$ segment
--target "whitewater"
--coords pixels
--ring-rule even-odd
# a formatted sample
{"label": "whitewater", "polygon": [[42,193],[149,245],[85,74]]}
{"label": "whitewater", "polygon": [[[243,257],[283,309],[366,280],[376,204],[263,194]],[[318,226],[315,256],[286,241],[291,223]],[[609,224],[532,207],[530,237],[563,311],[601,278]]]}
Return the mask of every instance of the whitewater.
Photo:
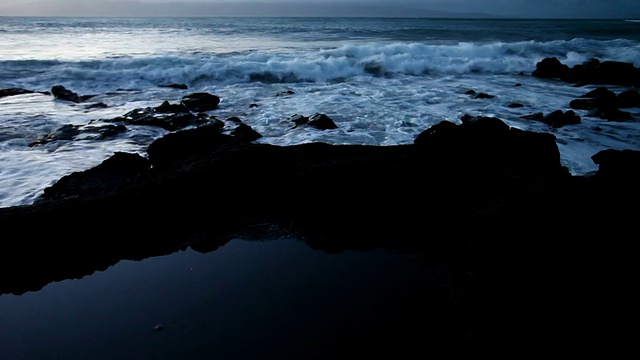
{"label": "whitewater", "polygon": [[[546,57],[556,57],[570,67],[593,58],[629,62],[640,67],[640,22],[618,20],[410,19],[358,18],[52,18],[0,17],[0,89],[19,88],[37,91],[33,93],[0,97],[0,207],[30,204],[50,185],[66,174],[91,168],[118,151],[145,153],[147,145],[168,131],[148,126],[128,126],[125,134],[104,140],[86,139],[53,142],[38,146],[29,145],[66,124],[81,125],[121,116],[134,109],[159,106],[164,100],[177,104],[184,95],[205,91],[221,97],[218,109],[208,112],[222,120],[235,116],[264,136],[255,141],[283,146],[316,141],[337,144],[360,144],[386,146],[411,143],[420,132],[443,120],[459,123],[462,115],[496,116],[514,128],[555,134],[563,163],[575,175],[590,174],[598,169],[590,157],[604,149],[640,149],[640,109],[623,109],[634,114],[634,121],[614,122],[588,116],[587,111],[575,110],[581,117],[581,124],[553,128],[543,123],[521,118],[535,113],[570,110],[570,101],[596,88],[532,77],[537,63]],[[339,128],[328,131],[301,127],[292,129],[291,115],[311,116],[316,113],[327,114]],[[73,103],[44,94],[57,84],[82,95],[93,95],[87,102]],[[469,95],[470,90],[494,97],[483,100]],[[187,90],[162,86],[169,84],[186,84]],[[606,86],[616,94],[629,88]]]}

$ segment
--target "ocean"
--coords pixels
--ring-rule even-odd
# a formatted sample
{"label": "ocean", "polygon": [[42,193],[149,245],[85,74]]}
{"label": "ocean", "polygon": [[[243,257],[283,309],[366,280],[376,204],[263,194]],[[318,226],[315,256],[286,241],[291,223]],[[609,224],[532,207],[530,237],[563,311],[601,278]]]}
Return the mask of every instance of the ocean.
{"label": "ocean", "polygon": [[[235,116],[264,136],[255,142],[285,146],[309,142],[387,146],[412,143],[419,133],[444,120],[458,123],[463,115],[498,117],[514,128],[555,134],[562,162],[574,175],[586,175],[598,170],[590,157],[603,149],[640,149],[640,109],[623,109],[634,114],[634,121],[610,122],[577,110],[582,123],[555,128],[521,116],[570,109],[570,101],[596,88],[530,76],[539,61],[551,56],[572,67],[592,58],[629,62],[640,67],[640,21],[608,20],[425,19],[415,18],[54,18],[0,17],[0,89],[19,88],[36,92],[0,97],[0,207],[31,204],[47,187],[66,174],[89,169],[119,151],[144,153],[149,144],[169,131],[151,126],[127,125],[127,132],[102,140],[87,137],[29,146],[64,125],[81,125],[113,119],[137,109],[179,102],[184,95],[205,91],[221,97],[219,108],[208,112],[222,120]],[[329,359],[370,356],[406,358],[443,351],[449,357],[468,357],[468,344],[485,346],[491,356],[516,349],[508,358],[552,356],[555,345],[572,354],[579,349],[590,352],[589,341],[579,336],[592,330],[599,313],[590,307],[599,297],[570,304],[551,284],[549,293],[537,294],[516,291],[536,284],[501,283],[499,299],[484,299],[479,293],[492,274],[476,274],[442,254],[406,254],[382,249],[329,253],[312,248],[293,235],[274,239],[231,239],[202,250],[192,246],[170,254],[139,259],[122,259],[82,277],[56,281],[20,294],[0,294],[0,359]],[[292,126],[292,115],[310,116],[318,112],[328,115],[339,128],[326,130]],[[589,283],[588,293],[617,294],[597,287],[613,269],[591,282],[579,267],[571,268],[571,282]],[[523,313],[500,313],[524,294],[542,302],[540,309],[522,309]],[[44,93],[59,85],[90,99],[79,103],[62,101]],[[71,218],[68,226],[52,230],[52,236],[64,238],[64,231],[77,231]],[[31,265],[15,264],[16,274],[37,265],[36,254]],[[26,234],[10,234],[5,241],[28,239]],[[482,99],[468,95],[469,90],[494,96]],[[608,265],[595,258],[595,274]],[[620,86],[606,86],[617,93],[628,89]],[[603,327],[599,331],[616,334],[615,328]],[[187,89],[162,86],[182,83]],[[435,236],[425,225],[425,238]],[[541,310],[554,308],[555,314],[543,314]],[[543,257],[539,269],[548,265]]]}
{"label": "ocean", "polygon": [[[640,150],[640,122],[609,122],[576,109],[582,123],[554,129],[543,123],[520,118],[526,115],[570,109],[569,101],[596,88],[531,77],[537,62],[546,57],[556,57],[570,67],[592,58],[630,62],[640,67],[640,23],[636,21],[608,20],[433,19],[429,18],[62,18],[0,17],[0,89],[21,88],[38,92],[0,98],[0,207],[30,204],[50,185],[66,174],[91,168],[118,151],[144,153],[148,144],[168,131],[148,126],[129,126],[125,134],[105,140],[56,141],[40,146],[28,145],[66,124],[81,125],[121,116],[136,108],[155,107],[164,101],[179,103],[182,96],[195,92],[209,92],[220,97],[219,109],[208,112],[220,119],[236,116],[264,136],[255,141],[283,146],[315,141],[339,144],[393,145],[411,143],[420,132],[443,120],[457,122],[465,114],[498,117],[513,127],[556,135],[562,163],[575,175],[590,174],[598,169],[590,157],[599,151],[610,148]],[[292,128],[291,115],[309,116],[319,112],[327,115],[339,126],[332,130]],[[42,93],[59,84],[80,95],[93,95],[84,103],[70,103]],[[495,96],[490,99],[478,99],[466,93],[470,90]],[[161,87],[168,84],[185,84],[187,89]],[[637,117],[640,109],[626,109]],[[626,90],[621,87],[609,86],[615,92]],[[517,108],[507,106],[513,103],[522,104]]]}

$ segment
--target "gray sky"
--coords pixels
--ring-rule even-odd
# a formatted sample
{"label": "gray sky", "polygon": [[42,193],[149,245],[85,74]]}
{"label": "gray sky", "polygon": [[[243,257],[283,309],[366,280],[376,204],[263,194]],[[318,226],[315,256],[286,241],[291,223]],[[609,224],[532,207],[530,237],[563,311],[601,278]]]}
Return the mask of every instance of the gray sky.
{"label": "gray sky", "polygon": [[437,16],[472,16],[485,15],[496,17],[551,18],[640,18],[640,0],[0,0],[0,16],[21,15],[48,16]]}

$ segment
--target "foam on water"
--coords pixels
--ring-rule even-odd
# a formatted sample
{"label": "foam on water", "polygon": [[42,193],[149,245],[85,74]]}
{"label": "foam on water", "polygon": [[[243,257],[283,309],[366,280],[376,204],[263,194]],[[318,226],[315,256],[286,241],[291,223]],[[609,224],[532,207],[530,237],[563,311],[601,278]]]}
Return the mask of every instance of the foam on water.
{"label": "foam on water", "polygon": [[[512,24],[498,21],[389,19],[344,19],[334,22],[321,19],[280,19],[279,23],[262,19],[12,19],[0,25],[4,31],[0,41],[0,89],[16,87],[45,92],[60,84],[81,95],[96,95],[83,104],[67,103],[39,93],[0,98],[0,207],[29,203],[47,186],[65,174],[90,168],[112,155],[114,151],[143,152],[149,143],[166,132],[158,129],[129,126],[126,135],[107,141],[59,142],[33,148],[27,145],[66,124],[83,125],[120,116],[136,108],[158,106],[165,100],[175,103],[190,92],[207,91],[222,98],[218,109],[210,113],[221,119],[235,115],[264,136],[256,141],[282,146],[315,141],[339,144],[393,145],[411,143],[420,132],[445,119],[457,123],[463,114],[500,117],[509,125],[526,130],[552,133],[557,137],[563,163],[576,175],[598,170],[590,157],[602,149],[640,149],[640,126],[637,121],[616,123],[588,117],[585,111],[575,111],[582,116],[582,125],[553,129],[540,122],[524,120],[521,116],[570,109],[568,103],[596,86],[575,87],[558,81],[537,79],[530,75],[539,60],[553,55],[571,67],[592,58],[630,62],[640,67],[640,38],[602,37],[602,28],[611,33],[624,24],[563,22],[565,34],[554,40],[549,33],[555,22],[534,21]],[[289,118],[295,114],[307,116],[323,112],[335,121],[339,129],[322,131],[301,127],[293,130]],[[469,90],[491,94],[493,99],[476,99],[465,93]],[[594,37],[565,35],[583,32],[590,26],[595,26]],[[188,90],[158,87],[170,83],[188,84]],[[105,103],[107,108],[87,108],[91,103]],[[510,103],[519,103],[525,106],[511,109]],[[638,115],[640,109],[623,109]],[[630,34],[630,29],[622,28],[620,34]],[[609,87],[618,93],[623,87]]]}
{"label": "foam on water", "polygon": [[[625,41],[605,42],[578,40],[542,43],[533,41],[526,42],[477,44],[462,42],[452,45],[438,45],[418,43],[375,43],[344,45],[336,48],[315,50],[300,49],[277,52],[217,52],[211,49],[206,53],[161,54],[163,52],[142,56],[93,53],[98,59],[81,58],[65,61],[42,54],[32,56],[23,54],[21,58],[5,55],[0,72],[3,87],[23,86],[38,90],[47,90],[51,85],[59,83],[80,92],[101,92],[112,91],[118,88],[145,88],[165,83],[184,83],[194,87],[215,83],[227,85],[257,81],[289,83],[337,81],[365,75],[372,76],[406,75],[425,76],[436,76],[474,74],[513,74],[534,71],[536,63],[545,57],[552,56],[571,66],[595,57],[606,59],[614,58],[640,65],[640,45]],[[62,44],[55,48],[64,53],[66,45]],[[10,49],[19,50],[14,44]]]}

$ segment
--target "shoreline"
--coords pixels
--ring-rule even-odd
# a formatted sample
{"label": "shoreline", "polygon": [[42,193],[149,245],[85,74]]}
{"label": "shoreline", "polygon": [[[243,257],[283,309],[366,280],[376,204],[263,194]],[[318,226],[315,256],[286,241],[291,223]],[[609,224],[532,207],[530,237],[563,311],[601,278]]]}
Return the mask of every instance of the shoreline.
{"label": "shoreline", "polygon": [[[495,351],[500,339],[509,339],[521,344],[525,336],[540,341],[532,353],[566,355],[595,350],[584,345],[599,344],[610,356],[627,336],[618,322],[632,310],[630,302],[635,277],[633,252],[640,197],[640,150],[604,150],[591,157],[600,169],[590,176],[573,176],[561,163],[554,134],[517,130],[496,117],[464,117],[459,125],[445,120],[421,132],[412,144],[389,146],[306,144],[283,147],[252,142],[261,135],[240,122],[229,132],[223,122],[197,116],[189,117],[198,126],[172,132],[154,141],[147,149],[148,156],[119,152],[95,167],[65,176],[48,188],[34,204],[0,209],[0,226],[4,233],[0,255],[0,294],[17,294],[38,290],[50,282],[89,275],[125,259],[140,259],[174,252],[187,247],[212,251],[236,236],[259,240],[287,233],[315,249],[330,252],[383,248],[414,254],[451,265],[471,275],[457,284],[468,293],[465,318],[480,335],[478,353]],[[299,120],[298,126],[331,127],[331,122],[321,116]],[[259,194],[250,189],[260,186]],[[131,120],[150,120],[143,116]]]}
{"label": "shoreline", "polygon": [[[234,238],[265,240],[287,234],[317,250],[333,253],[348,250],[386,249],[423,257],[434,263],[446,264],[472,276],[456,279],[456,286],[466,292],[463,321],[477,337],[459,345],[475,354],[495,353],[498,339],[511,339],[501,350],[564,355],[576,352],[586,340],[606,345],[624,339],[609,312],[621,315],[631,310],[619,300],[633,280],[633,242],[628,240],[634,229],[638,213],[633,207],[640,199],[637,182],[640,177],[640,152],[604,151],[595,157],[601,168],[594,176],[572,176],[561,166],[553,135],[514,130],[496,118],[475,118],[458,125],[445,121],[421,133],[414,144],[386,147],[313,143],[288,147],[255,144],[243,137],[223,134],[212,125],[171,133],[156,141],[149,160],[135,154],[119,153],[92,169],[68,175],[49,188],[36,204],[0,209],[0,226],[8,236],[3,237],[0,286],[2,294],[35,291],[50,282],[82,277],[106,269],[122,260],[139,260],[190,248],[204,252],[213,251]],[[260,197],[247,189],[257,181],[270,191]],[[416,190],[415,195],[402,196],[405,188]],[[517,347],[526,343],[537,346],[526,350]],[[335,186],[350,178],[350,187]],[[398,196],[387,196],[393,188]]]}

